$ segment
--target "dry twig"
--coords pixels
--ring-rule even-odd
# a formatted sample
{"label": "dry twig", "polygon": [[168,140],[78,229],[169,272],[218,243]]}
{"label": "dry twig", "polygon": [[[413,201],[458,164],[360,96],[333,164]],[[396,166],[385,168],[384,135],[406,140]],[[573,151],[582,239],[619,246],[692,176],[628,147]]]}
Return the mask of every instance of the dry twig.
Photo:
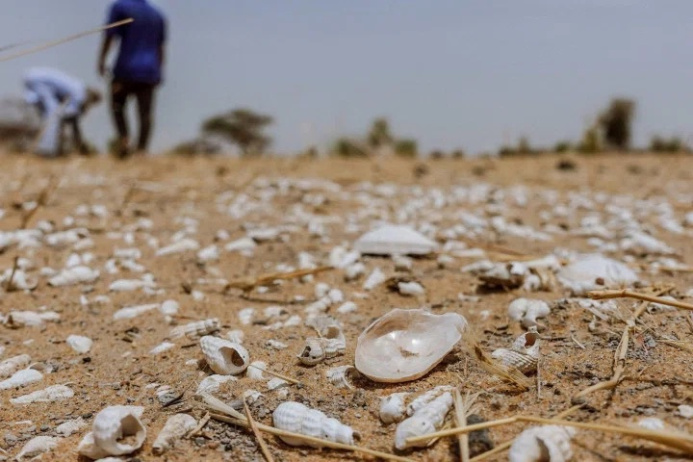
{"label": "dry twig", "polygon": [[686,310],[693,311],[693,304],[683,302],[676,300],[671,300],[655,296],[633,291],[628,289],[618,290],[594,291],[587,294],[592,298],[597,300],[619,298],[632,298],[649,302],[662,304]]}
{"label": "dry twig", "polygon": [[255,421],[253,419],[246,401],[244,399],[243,403],[244,411],[249,427],[253,433],[258,443],[264,458],[268,462],[275,462],[272,455],[256,425]]}
{"label": "dry twig", "polygon": [[12,292],[16,290],[16,288],[13,282],[18,266],[19,256],[15,256],[11,273],[10,274],[9,278],[5,284],[5,290],[8,292]]}
{"label": "dry twig", "polygon": [[319,268],[303,269],[282,273],[273,273],[261,275],[254,279],[250,278],[229,282],[226,286],[226,290],[233,288],[241,289],[245,293],[252,291],[255,287],[271,283],[277,280],[288,280],[316,274],[332,270],[332,267],[317,267]]}
{"label": "dry twig", "polygon": [[36,201],[36,206],[24,213],[21,220],[20,229],[26,229],[32,217],[38,212],[39,208],[45,206],[48,201],[49,193],[54,189],[55,178],[51,176],[48,181],[46,185],[40,193]]}
{"label": "dry twig", "polygon": [[268,374],[284,380],[293,384],[297,385],[301,385],[301,382],[299,380],[283,375],[279,373],[250,364],[248,367],[251,367],[260,371],[264,372]]}

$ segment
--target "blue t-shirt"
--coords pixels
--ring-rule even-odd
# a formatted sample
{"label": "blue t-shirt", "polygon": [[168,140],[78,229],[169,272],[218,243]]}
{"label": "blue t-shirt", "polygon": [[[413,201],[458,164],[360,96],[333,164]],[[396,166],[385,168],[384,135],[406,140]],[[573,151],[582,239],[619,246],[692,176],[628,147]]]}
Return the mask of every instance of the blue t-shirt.
{"label": "blue t-shirt", "polygon": [[160,49],[166,39],[166,20],[160,11],[145,0],[117,0],[111,7],[108,17],[108,24],[130,18],[135,19],[132,23],[105,31],[108,37],[119,37],[120,41],[119,54],[113,72],[113,77],[117,80],[156,84],[162,80]]}

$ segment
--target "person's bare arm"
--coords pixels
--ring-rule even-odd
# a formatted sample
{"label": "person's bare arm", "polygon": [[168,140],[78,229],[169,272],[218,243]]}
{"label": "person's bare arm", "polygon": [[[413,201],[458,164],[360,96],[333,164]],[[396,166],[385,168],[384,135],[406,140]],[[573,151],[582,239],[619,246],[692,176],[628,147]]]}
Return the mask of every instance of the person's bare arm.
{"label": "person's bare arm", "polygon": [[106,73],[106,60],[113,42],[113,35],[106,34],[103,39],[99,58],[98,65],[98,72],[100,76],[104,77]]}
{"label": "person's bare arm", "polygon": [[75,116],[69,118],[64,121],[71,128],[73,136],[74,144],[79,153],[84,155],[88,153],[88,150],[86,146],[83,142],[79,121],[79,116]]}

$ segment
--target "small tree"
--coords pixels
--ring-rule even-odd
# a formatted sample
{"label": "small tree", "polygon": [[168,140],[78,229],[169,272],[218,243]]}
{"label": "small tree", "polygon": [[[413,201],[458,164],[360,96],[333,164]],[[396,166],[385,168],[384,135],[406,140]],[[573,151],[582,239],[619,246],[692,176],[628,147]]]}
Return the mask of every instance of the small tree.
{"label": "small tree", "polygon": [[207,119],[203,124],[202,129],[203,135],[215,135],[220,137],[232,144],[237,145],[241,151],[242,155],[260,155],[272,142],[272,138],[264,134],[264,129],[273,122],[273,118],[269,116],[256,113],[249,109],[241,108]]}
{"label": "small tree", "polygon": [[400,139],[395,142],[394,148],[396,155],[402,157],[413,158],[417,157],[418,153],[418,144],[416,140],[412,139]]}
{"label": "small tree", "polygon": [[669,139],[655,135],[650,142],[649,150],[652,152],[657,152],[662,153],[664,152],[669,153],[684,152],[689,150],[689,149],[685,142],[678,137],[674,136]]}
{"label": "small tree", "polygon": [[595,125],[591,125],[586,129],[578,146],[578,151],[584,153],[589,153],[587,154],[596,153],[601,151],[601,142],[598,129]]}
{"label": "small tree", "polygon": [[368,155],[367,149],[357,140],[346,137],[341,137],[335,141],[331,149],[332,153],[340,157],[367,157]]}
{"label": "small tree", "polygon": [[598,119],[598,123],[603,135],[604,142],[609,146],[621,150],[628,150],[630,146],[632,134],[632,124],[635,114],[636,103],[632,100],[624,98],[614,98],[607,109],[601,113]]}
{"label": "small tree", "polygon": [[393,137],[391,133],[388,121],[384,118],[376,118],[374,121],[367,136],[367,142],[370,148],[378,148],[383,146],[390,145],[393,141]]}

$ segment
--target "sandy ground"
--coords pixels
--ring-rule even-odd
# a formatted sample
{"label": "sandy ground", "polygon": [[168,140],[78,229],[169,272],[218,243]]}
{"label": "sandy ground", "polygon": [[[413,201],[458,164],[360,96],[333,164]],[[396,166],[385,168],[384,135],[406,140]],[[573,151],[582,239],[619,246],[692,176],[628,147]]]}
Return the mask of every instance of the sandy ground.
{"label": "sandy ground", "polygon": [[[61,320],[40,327],[0,328],[0,344],[6,348],[0,360],[27,352],[34,362],[54,367],[44,379],[23,389],[0,391],[0,445],[12,458],[30,437],[52,434],[59,423],[82,416],[90,426],[95,414],[110,404],[143,405],[148,437],[142,450],[122,460],[262,460],[255,438],[247,431],[211,421],[197,438],[182,441],[163,456],[154,456],[151,445],[169,414],[187,411],[198,419],[206,413],[194,396],[198,383],[210,373],[197,366],[202,354],[195,340],[178,339],[174,348],[154,357],[148,351],[169,337],[171,327],[156,309],[132,319],[113,321],[113,312],[123,307],[175,299],[181,304],[177,324],[218,317],[222,333],[241,328],[252,360],[265,360],[269,369],[299,379],[303,385],[288,387],[288,399],[300,401],[352,426],[362,435],[359,445],[393,453],[394,425],[384,426],[377,417],[380,397],[399,391],[420,392],[442,384],[459,386],[463,393],[485,392],[477,399],[478,413],[486,421],[523,413],[549,417],[570,407],[570,396],[612,375],[611,362],[625,324],[616,320],[600,323],[596,332],[587,330],[593,315],[573,305],[557,306],[542,323],[541,388],[522,392],[490,375],[462,350],[456,350],[429,374],[417,381],[382,385],[360,377],[351,389],[338,389],[326,380],[325,371],[333,366],[352,364],[357,337],[370,322],[394,308],[430,307],[434,313],[456,312],[464,315],[486,352],[509,345],[522,329],[507,318],[507,303],[522,295],[554,302],[568,295],[559,287],[543,292],[502,291],[479,295],[479,301],[460,300],[459,294],[475,295],[479,279],[459,269],[476,259],[457,258],[443,269],[432,259],[415,259],[410,275],[426,288],[425,297],[406,297],[381,286],[366,294],[360,281],[346,282],[340,270],[315,275],[313,282],[291,281],[243,296],[242,291],[198,283],[199,278],[238,279],[275,271],[280,264],[296,267],[298,252],[308,252],[323,264],[333,246],[352,243],[361,234],[340,223],[327,224],[324,238],[312,237],[302,223],[278,240],[260,243],[251,257],[224,251],[217,232],[226,230],[229,241],[245,236],[244,225],[283,226],[299,206],[314,217],[348,217],[363,209],[365,199],[357,194],[365,182],[395,185],[408,193],[372,197],[393,214],[418,191],[449,190],[482,183],[507,192],[503,198],[444,208],[439,227],[454,226],[458,210],[473,210],[495,201],[506,204],[502,211],[506,220],[540,229],[546,204],[535,197],[548,189],[565,198],[576,192],[613,194],[648,200],[667,199],[680,219],[691,210],[693,159],[686,157],[550,157],[504,160],[425,161],[377,160],[294,160],[152,159],[121,163],[106,159],[74,159],[51,161],[5,155],[0,172],[2,230],[17,229],[23,213],[16,205],[36,199],[51,176],[59,184],[28,224],[31,228],[44,219],[53,222],[57,231],[84,225],[94,246],[77,252],[94,254],[89,266],[102,272],[96,283],[53,289],[42,276],[36,289],[2,294],[0,311],[49,309],[58,312]],[[678,415],[677,406],[693,402],[691,352],[661,342],[662,337],[676,338],[690,347],[693,335],[683,310],[643,314],[630,344],[625,380],[614,390],[589,394],[585,407],[569,417],[582,422],[632,423],[645,416],[657,416],[680,430],[693,431],[692,422]],[[303,326],[268,331],[261,311],[268,306],[283,306],[286,315],[303,315],[303,307],[313,300],[316,281],[341,289],[358,307],[357,312],[336,316],[343,324],[347,340],[346,353],[309,369],[295,359],[311,329]],[[676,451],[642,441],[584,430],[573,441],[574,461],[690,460]],[[108,292],[110,282],[142,276],[124,269],[113,275],[103,269],[115,249],[137,247],[144,253],[138,262],[152,274],[163,293]],[[542,257],[557,248],[589,251],[585,238],[558,235],[548,242],[491,234],[476,242],[483,247],[490,243],[526,255]],[[280,398],[262,382],[240,376],[217,394],[229,402],[250,388],[264,393],[250,408],[257,420],[268,424]],[[150,241],[154,237],[162,247],[187,226],[189,235],[203,247],[218,243],[220,260],[201,264],[192,252],[157,257]],[[337,451],[290,447],[270,435],[265,436],[276,461],[362,460],[362,456]],[[10,248],[0,255],[0,270],[11,269],[15,256],[27,256],[37,267],[63,268],[73,247],[32,249]],[[76,396],[66,401],[15,406],[8,399],[56,384],[69,384]],[[447,437],[428,449],[398,453],[414,460],[459,460],[456,439]],[[690,235],[657,230],[657,236],[676,250],[680,262],[693,265]],[[672,294],[680,296],[693,286],[693,272],[648,274],[643,279],[675,285]],[[59,441],[57,448],[41,460],[78,460],[76,446],[89,427]],[[228,214],[228,205],[244,194],[257,203],[269,189],[276,193],[265,201],[269,208],[249,208],[241,219]],[[185,393],[180,403],[163,408],[156,398],[154,384],[165,384]],[[74,353],[64,341],[69,334],[86,335],[95,341],[89,354]],[[515,424],[492,429],[489,436],[497,445],[513,438],[526,426]],[[397,274],[389,258],[363,257],[368,273],[377,266],[389,276]],[[283,184],[286,179],[326,179],[342,189]],[[75,211],[80,204],[106,206],[106,217],[78,216]],[[238,311],[249,306],[257,310],[255,324],[240,325]],[[513,186],[524,186],[530,202],[520,207],[513,202]],[[551,217],[552,224],[571,229],[579,216]],[[128,227],[144,218],[151,220],[152,229],[127,232]],[[638,255],[630,264],[646,269],[652,258]],[[107,295],[111,302],[82,304],[81,295],[92,301],[99,295]],[[288,345],[284,350],[273,350],[265,344],[272,338]],[[570,160],[574,170],[557,169],[559,159]],[[629,313],[636,302],[620,301],[623,312]],[[357,219],[366,231],[374,216]],[[194,300],[190,290],[202,291],[204,300]],[[507,460],[507,452],[490,460]]]}

